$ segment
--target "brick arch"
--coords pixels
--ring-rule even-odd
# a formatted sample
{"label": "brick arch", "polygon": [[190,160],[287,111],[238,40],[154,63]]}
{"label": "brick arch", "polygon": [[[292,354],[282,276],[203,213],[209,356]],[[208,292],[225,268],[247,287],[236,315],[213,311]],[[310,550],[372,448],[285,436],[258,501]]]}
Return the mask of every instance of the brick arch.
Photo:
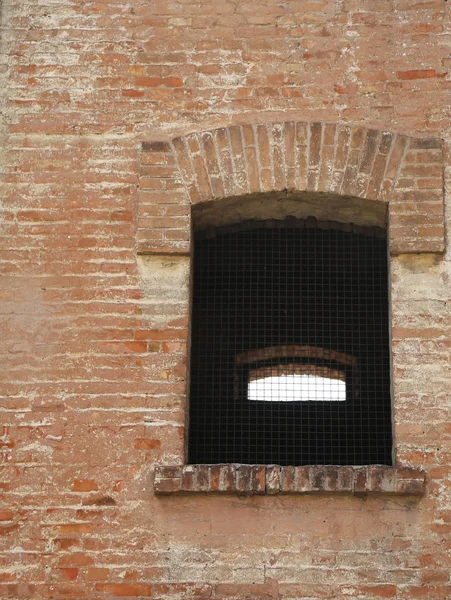
{"label": "brick arch", "polygon": [[189,247],[189,205],[227,197],[245,197],[250,194],[275,192],[283,190],[339,195],[389,203],[391,253],[416,252],[442,252],[444,248],[443,152],[441,138],[418,138],[365,127],[331,123],[290,121],[231,126],[177,137],[168,142],[146,142],[142,144],[139,214],[138,223],[138,252],[187,251]]}

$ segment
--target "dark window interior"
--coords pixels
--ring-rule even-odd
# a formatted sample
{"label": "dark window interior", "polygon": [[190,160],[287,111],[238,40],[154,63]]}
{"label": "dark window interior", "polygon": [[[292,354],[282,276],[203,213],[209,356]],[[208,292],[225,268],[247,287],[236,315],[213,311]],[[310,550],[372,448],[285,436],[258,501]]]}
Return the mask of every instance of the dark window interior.
{"label": "dark window interior", "polygon": [[[318,464],[354,465],[367,464],[392,464],[388,302],[387,247],[384,230],[377,228],[365,229],[338,224],[293,220],[252,223],[220,230],[196,233],[194,255],[189,431],[189,463],[237,463],[295,465]],[[249,397],[249,382],[267,375],[274,377],[270,384],[281,388],[263,398],[261,388],[258,399]],[[345,398],[333,395],[333,378],[345,381]],[[317,389],[306,395],[305,386],[311,384]],[[288,384],[292,386],[288,402],[284,396]],[[352,357],[344,362],[341,356]]]}

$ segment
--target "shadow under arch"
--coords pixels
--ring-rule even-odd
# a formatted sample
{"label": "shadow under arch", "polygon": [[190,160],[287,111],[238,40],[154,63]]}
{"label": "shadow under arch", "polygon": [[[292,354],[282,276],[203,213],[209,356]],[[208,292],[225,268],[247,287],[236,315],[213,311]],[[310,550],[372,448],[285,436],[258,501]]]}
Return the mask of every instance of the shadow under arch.
{"label": "shadow under arch", "polygon": [[388,209],[387,204],[361,198],[330,193],[283,191],[285,192],[259,193],[218,199],[208,202],[202,202],[192,206],[192,224],[194,231],[198,231],[213,228],[219,228],[249,221],[283,220],[292,217],[296,219],[306,219],[312,216],[319,221],[330,221],[367,227],[387,228]]}
{"label": "shadow under arch", "polygon": [[[402,134],[358,125],[318,122],[286,121],[235,125],[187,134],[165,141],[142,142],[140,158],[140,193],[137,224],[137,251],[142,254],[160,252],[189,252],[190,240],[189,206],[228,199],[221,207],[230,215],[235,211],[262,211],[256,205],[265,198],[276,204],[274,198],[284,198],[283,203],[294,216],[302,217],[301,206],[289,205],[293,200],[300,201],[320,219],[329,219],[329,208],[334,207],[334,219],[356,223],[381,225],[389,212],[391,254],[430,252],[443,252],[445,241],[444,235],[443,144],[439,137],[417,138]],[[193,209],[194,221],[209,218],[209,208]],[[365,200],[384,207],[371,208],[366,204],[361,215],[361,205],[355,199]],[[169,214],[161,205],[171,205]],[[160,220],[155,215],[169,216]],[[238,197],[245,206],[239,207]],[[263,194],[258,201],[256,194]]]}

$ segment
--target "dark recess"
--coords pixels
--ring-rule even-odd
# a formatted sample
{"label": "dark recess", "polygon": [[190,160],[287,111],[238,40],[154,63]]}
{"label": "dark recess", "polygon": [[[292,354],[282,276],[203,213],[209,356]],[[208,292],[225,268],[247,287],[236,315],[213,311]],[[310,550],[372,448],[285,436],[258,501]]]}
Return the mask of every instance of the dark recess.
{"label": "dark recess", "polygon": [[[189,440],[189,463],[233,463],[290,465],[329,464],[341,465],[392,464],[387,251],[385,230],[373,228],[366,230],[330,223],[325,224],[308,221],[262,222],[210,232],[198,232],[195,236],[192,329]],[[280,358],[247,365],[236,365],[236,355],[251,350],[286,345],[307,345],[348,354],[357,359],[358,377],[346,369],[346,402],[250,402],[247,397],[248,369],[264,365],[276,366],[288,362],[308,362],[333,368],[341,367],[332,360],[327,361],[311,358]]]}

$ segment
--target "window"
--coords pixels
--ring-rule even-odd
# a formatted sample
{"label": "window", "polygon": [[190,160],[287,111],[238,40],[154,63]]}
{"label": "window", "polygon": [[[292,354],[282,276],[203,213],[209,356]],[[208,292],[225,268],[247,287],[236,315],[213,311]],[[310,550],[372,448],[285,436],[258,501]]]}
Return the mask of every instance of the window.
{"label": "window", "polygon": [[341,465],[392,464],[391,402],[390,389],[387,243],[384,229],[304,219],[253,222],[195,232],[194,257],[189,434],[188,449],[190,463],[233,463],[294,465],[327,464]]}
{"label": "window", "polygon": [[344,374],[340,371],[314,365],[307,365],[307,370],[304,365],[288,364],[271,367],[263,367],[250,370],[249,374],[247,395],[249,401],[266,402],[329,401],[346,401],[346,386]]}
{"label": "window", "polygon": [[[265,348],[241,354],[236,357],[237,369],[236,375],[238,386],[236,393],[240,393],[239,386],[243,384],[243,375],[248,387],[247,392],[248,401],[271,402],[322,402],[346,401],[346,381],[352,376],[353,389],[357,392],[357,371],[355,358],[344,354],[314,347],[280,346],[281,347]],[[351,370],[348,376],[346,365],[351,365]],[[335,366],[326,366],[327,361]]]}

